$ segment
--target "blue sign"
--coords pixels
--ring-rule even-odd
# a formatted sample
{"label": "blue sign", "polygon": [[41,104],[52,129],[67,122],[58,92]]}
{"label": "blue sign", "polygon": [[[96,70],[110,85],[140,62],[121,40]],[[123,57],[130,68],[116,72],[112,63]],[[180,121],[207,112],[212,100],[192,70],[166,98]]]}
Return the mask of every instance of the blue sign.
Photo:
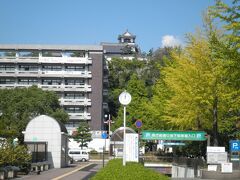
{"label": "blue sign", "polygon": [[142,126],[142,121],[141,120],[137,120],[135,123],[135,125],[137,128],[141,128]]}
{"label": "blue sign", "polygon": [[231,140],[230,143],[230,151],[232,152],[236,152],[240,151],[240,140]]}
{"label": "blue sign", "polygon": [[106,132],[102,133],[101,137],[103,138],[101,139],[107,139],[108,136]]}

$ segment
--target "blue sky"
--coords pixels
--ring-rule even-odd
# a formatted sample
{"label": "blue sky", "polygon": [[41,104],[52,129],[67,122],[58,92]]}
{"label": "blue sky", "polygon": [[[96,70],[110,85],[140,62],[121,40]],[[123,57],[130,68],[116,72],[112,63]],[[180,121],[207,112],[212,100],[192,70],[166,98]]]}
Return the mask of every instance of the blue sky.
{"label": "blue sky", "polygon": [[162,46],[163,37],[169,37],[183,43],[184,39],[186,33],[193,32],[198,27],[202,25],[202,13],[208,6],[214,4],[214,0],[0,0],[0,44],[97,44],[104,42],[117,42],[117,36],[122,33],[127,29],[138,37],[136,41],[144,52],[152,48],[155,49]]}

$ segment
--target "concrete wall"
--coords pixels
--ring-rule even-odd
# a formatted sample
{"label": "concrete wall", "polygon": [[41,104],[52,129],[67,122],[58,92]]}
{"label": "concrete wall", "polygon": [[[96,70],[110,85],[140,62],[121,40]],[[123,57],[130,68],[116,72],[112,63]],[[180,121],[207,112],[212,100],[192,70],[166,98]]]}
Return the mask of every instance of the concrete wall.
{"label": "concrete wall", "polygon": [[180,166],[172,165],[172,178],[193,178],[197,176],[198,178],[200,175],[200,170],[197,170],[197,175],[195,176],[194,172],[194,168],[185,166]]}
{"label": "concrete wall", "polygon": [[35,118],[29,122],[26,128],[26,130],[24,134],[24,141],[27,142],[47,142],[48,159],[48,163],[50,163],[51,167],[58,168],[64,167],[68,164],[65,161],[65,154],[67,153],[63,152],[68,149],[68,146],[66,138],[68,138],[61,131],[61,129],[57,121],[49,116],[42,115]]}
{"label": "concrete wall", "polygon": [[92,104],[90,109],[89,110],[91,114],[91,119],[90,124],[91,130],[101,130],[103,126],[102,117],[103,117],[102,112],[103,114],[103,53],[101,52],[90,52],[90,56],[92,59],[92,66],[89,67],[91,72],[92,72],[92,79],[89,80],[90,84],[92,87],[92,93],[89,94]]}

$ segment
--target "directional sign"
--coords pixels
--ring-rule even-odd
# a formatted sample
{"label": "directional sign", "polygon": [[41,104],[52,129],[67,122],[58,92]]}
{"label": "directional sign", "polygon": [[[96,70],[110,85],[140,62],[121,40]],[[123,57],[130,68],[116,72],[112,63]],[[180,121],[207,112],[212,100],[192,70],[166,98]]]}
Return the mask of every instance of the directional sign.
{"label": "directional sign", "polygon": [[231,140],[230,143],[230,151],[232,152],[236,152],[240,151],[240,140]]}
{"label": "directional sign", "polygon": [[172,140],[189,141],[205,141],[206,139],[206,132],[200,131],[142,131],[142,135],[141,138],[145,140]]}

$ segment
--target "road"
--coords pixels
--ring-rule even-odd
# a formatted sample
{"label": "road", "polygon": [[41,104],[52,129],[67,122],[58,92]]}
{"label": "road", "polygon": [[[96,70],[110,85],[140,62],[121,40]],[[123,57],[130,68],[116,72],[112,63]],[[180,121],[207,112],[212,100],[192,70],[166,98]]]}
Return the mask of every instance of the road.
{"label": "road", "polygon": [[41,172],[40,175],[33,173],[29,175],[23,175],[18,177],[17,179],[30,180],[81,180],[86,180],[94,176],[102,167],[102,162],[100,161],[93,161],[89,162],[81,162],[74,164],[70,165],[70,166],[65,168],[51,169],[47,171]]}

